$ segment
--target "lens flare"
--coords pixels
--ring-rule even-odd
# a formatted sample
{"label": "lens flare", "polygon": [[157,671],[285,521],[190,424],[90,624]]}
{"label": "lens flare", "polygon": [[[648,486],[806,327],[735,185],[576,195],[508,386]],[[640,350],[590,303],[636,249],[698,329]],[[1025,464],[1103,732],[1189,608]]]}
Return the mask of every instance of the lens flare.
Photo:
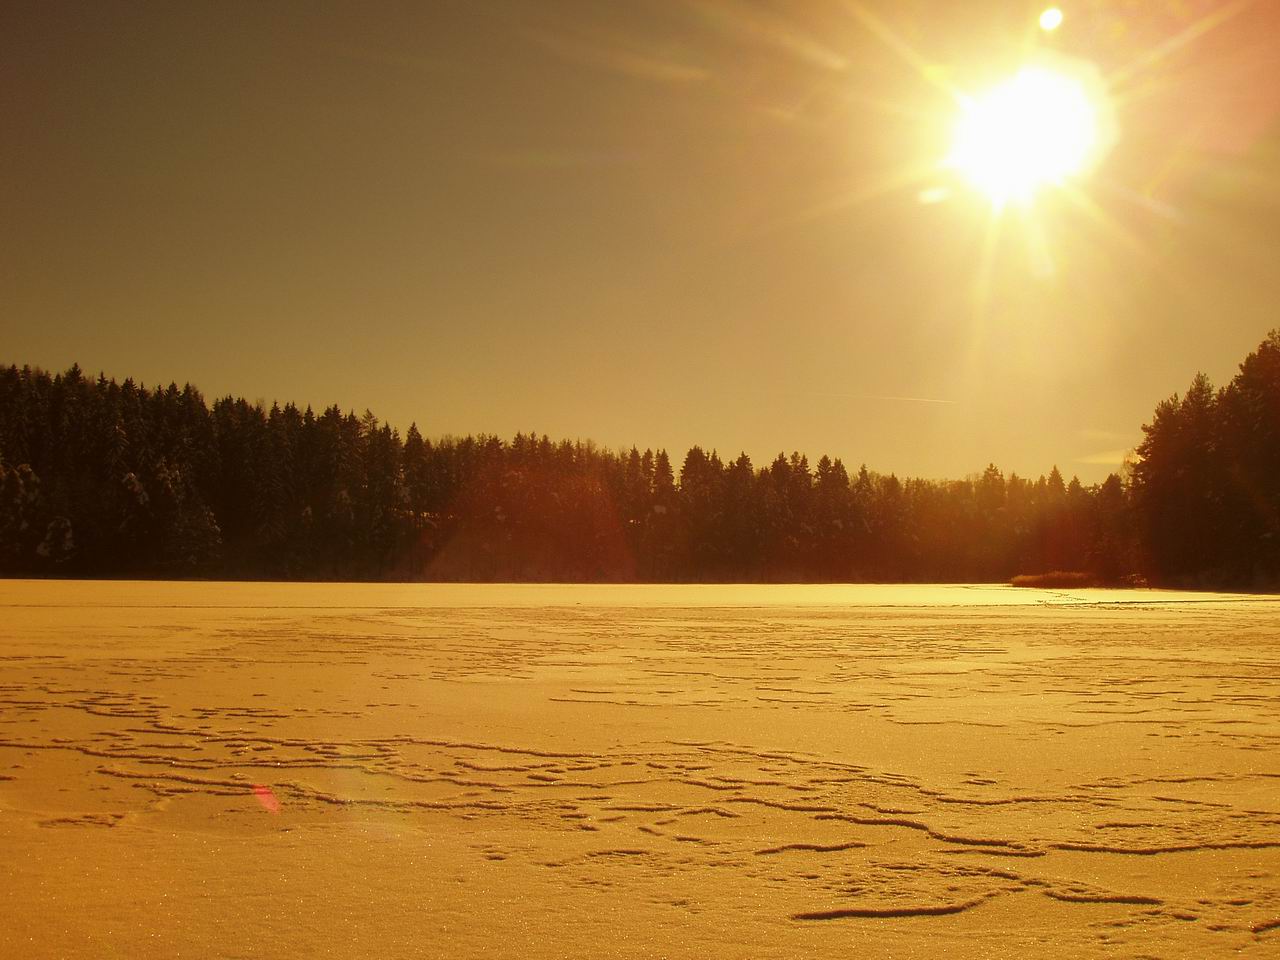
{"label": "lens flare", "polygon": [[1055,6],[1046,9],[1042,12],[1039,18],[1039,24],[1042,30],[1046,32],[1052,32],[1058,29],[1062,24],[1064,19],[1064,15],[1061,9]]}
{"label": "lens flare", "polygon": [[253,794],[263,809],[272,814],[278,814],[281,808],[281,804],[269,786],[259,784],[255,784],[252,788]]}

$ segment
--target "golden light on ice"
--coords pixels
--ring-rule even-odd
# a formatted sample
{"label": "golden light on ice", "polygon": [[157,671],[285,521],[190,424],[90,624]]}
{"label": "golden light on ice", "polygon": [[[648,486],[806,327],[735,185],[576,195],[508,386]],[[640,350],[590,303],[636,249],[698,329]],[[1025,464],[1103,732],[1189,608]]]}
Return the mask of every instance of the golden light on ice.
{"label": "golden light on ice", "polygon": [[1057,30],[1062,24],[1064,17],[1062,10],[1057,6],[1046,8],[1041,14],[1039,20],[1039,24],[1042,30],[1049,32]]}
{"label": "golden light on ice", "polygon": [[1000,207],[1010,201],[1028,203],[1041,186],[1058,184],[1087,170],[1096,158],[1100,143],[1099,106],[1081,78],[1046,66],[1029,66],[977,97],[963,97],[947,165]]}

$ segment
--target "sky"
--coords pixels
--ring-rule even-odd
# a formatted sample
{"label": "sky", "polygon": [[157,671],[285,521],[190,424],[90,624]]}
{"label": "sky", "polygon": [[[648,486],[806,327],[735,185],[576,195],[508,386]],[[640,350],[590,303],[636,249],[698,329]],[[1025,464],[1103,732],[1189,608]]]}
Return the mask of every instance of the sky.
{"label": "sky", "polygon": [[[825,454],[899,475],[960,478],[992,463],[1033,478],[1053,467],[1098,482],[1136,445],[1156,403],[1204,372],[1221,385],[1280,317],[1280,62],[1280,3],[1203,0],[1088,0],[1062,4],[1063,26],[1047,35],[1034,26],[1043,3],[843,0],[433,0],[426,2],[11,3],[0,16],[0,362],[197,385],[209,400],[227,394],[373,412],[402,430],[415,421],[425,435],[534,432],[617,447],[667,447],[677,460],[693,444],[766,463],[781,450]],[[942,167],[961,97],[996,82],[1036,55],[1095,71],[1110,100],[1115,144],[1088,174],[1002,212]]]}

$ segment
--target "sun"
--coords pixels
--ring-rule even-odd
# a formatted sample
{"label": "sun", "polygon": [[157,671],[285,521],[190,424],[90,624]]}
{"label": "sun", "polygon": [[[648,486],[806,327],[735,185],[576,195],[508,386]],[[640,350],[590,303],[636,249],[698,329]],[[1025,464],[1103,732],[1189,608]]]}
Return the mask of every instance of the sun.
{"label": "sun", "polygon": [[1095,163],[1103,142],[1101,105],[1084,78],[1048,65],[1030,65],[976,97],[963,97],[946,165],[981,192],[998,208],[1010,203],[1030,204],[1038,190],[1049,185],[1058,185],[1087,171]]}

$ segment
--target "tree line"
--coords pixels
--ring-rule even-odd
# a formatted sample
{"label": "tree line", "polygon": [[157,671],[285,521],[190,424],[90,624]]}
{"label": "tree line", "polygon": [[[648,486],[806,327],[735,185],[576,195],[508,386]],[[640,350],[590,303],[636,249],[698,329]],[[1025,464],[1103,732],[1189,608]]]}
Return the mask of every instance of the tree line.
{"label": "tree line", "polygon": [[0,574],[22,575],[332,579],[598,581],[992,581],[1046,571],[1085,571],[1100,583],[1137,576],[1184,585],[1268,585],[1280,580],[1280,333],[1272,333],[1222,391],[1199,376],[1185,395],[1161,402],[1129,469],[1092,486],[1065,480],[1057,468],[1033,480],[990,467],[963,480],[905,479],[794,452],[757,467],[745,454],[729,461],[696,445],[675,465],[665,450],[606,451],[593,444],[519,433],[510,442],[490,435],[428,439],[412,424],[403,435],[373,415],[220,398],[209,405],[194,386],[158,388],[86,375],[77,366],[57,375],[26,367],[0,368]]}

